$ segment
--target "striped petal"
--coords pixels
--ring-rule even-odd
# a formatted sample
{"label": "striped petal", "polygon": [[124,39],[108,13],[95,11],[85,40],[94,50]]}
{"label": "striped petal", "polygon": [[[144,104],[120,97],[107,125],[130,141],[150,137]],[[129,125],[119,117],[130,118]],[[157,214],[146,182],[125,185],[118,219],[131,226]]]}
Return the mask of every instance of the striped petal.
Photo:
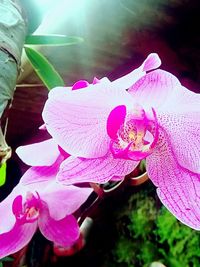
{"label": "striped petal", "polygon": [[29,168],[22,177],[20,181],[21,184],[26,185],[35,184],[41,182],[50,181],[54,179],[55,179],[56,176],[59,169],[59,167],[64,158],[64,157],[60,155],[55,163],[50,166],[34,167]]}
{"label": "striped petal", "polygon": [[58,181],[64,184],[70,184],[75,183],[86,182],[105,183],[111,179],[115,176],[120,176],[122,177],[132,172],[134,168],[138,165],[138,162],[136,161],[120,159],[114,159],[112,155],[109,154],[101,158],[93,159],[87,159],[70,157],[61,164],[60,170],[57,176]]}
{"label": "striped petal", "polygon": [[139,80],[132,86],[128,90],[131,95],[133,96],[135,101],[142,104],[146,111],[146,108],[155,108],[157,112],[161,107],[163,111],[164,106],[170,107],[171,101],[170,101],[176,94],[177,91],[178,93],[181,87],[180,83],[176,77],[170,73],[159,69],[148,73]]}
{"label": "striped petal", "polygon": [[158,121],[159,123],[169,136],[173,151],[178,162],[182,167],[187,169],[193,172],[200,174],[200,112],[195,111],[191,111],[187,108],[179,114],[173,111],[169,112],[161,113],[158,116]]}
{"label": "striped petal", "polygon": [[94,85],[89,86],[83,90],[79,90],[67,91],[65,95],[60,96],[60,95],[55,96],[55,94],[49,98],[44,107],[43,116],[46,126],[49,132],[60,146],[68,153],[77,157],[94,158],[105,155],[109,148],[109,140],[106,129],[106,121],[109,114],[113,107],[123,104],[132,105],[132,98],[126,91],[114,89],[109,86],[110,83],[101,82]]}
{"label": "striped petal", "polygon": [[158,187],[157,192],[159,197],[162,202],[169,210],[175,216],[183,223],[196,230],[200,230],[200,175],[192,172],[184,168],[179,165],[173,152],[171,144],[167,134],[163,131],[160,135],[160,142],[157,146],[154,151],[147,159],[147,171],[150,178],[154,184]]}

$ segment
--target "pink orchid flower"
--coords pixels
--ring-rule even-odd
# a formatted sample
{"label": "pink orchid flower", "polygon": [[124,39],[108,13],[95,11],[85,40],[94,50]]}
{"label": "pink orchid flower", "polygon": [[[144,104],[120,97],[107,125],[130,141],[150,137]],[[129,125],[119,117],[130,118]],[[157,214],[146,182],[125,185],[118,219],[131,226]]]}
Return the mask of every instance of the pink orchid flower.
{"label": "pink orchid flower", "polygon": [[[43,235],[49,240],[62,247],[71,246],[79,237],[79,227],[75,217],[71,214],[74,212],[86,201],[92,190],[89,188],[80,188],[73,186],[64,186],[58,183],[54,180],[53,181],[33,183],[29,185],[18,184],[7,198],[0,203],[0,211],[1,215],[0,226],[0,258],[16,252],[28,244],[38,227]],[[23,176],[31,175],[37,179],[37,175],[41,176],[44,172],[40,170],[29,169]],[[46,176],[50,176],[53,174],[52,167],[46,167],[45,174]]]}
{"label": "pink orchid flower", "polygon": [[51,91],[43,112],[43,118],[49,132],[60,146],[67,152],[72,155],[62,162],[57,179],[65,184],[89,181],[103,183],[114,177],[118,179],[131,172],[141,159],[146,158],[147,171],[150,179],[157,187],[158,196],[166,207],[183,223],[195,229],[200,229],[200,111],[200,95],[191,92],[182,86],[175,76],[160,69],[149,71],[160,66],[160,60],[156,54],[151,54],[139,69],[113,82],[105,78],[95,85],[90,85],[83,90],[73,90],[62,88],[56,88]]}
{"label": "pink orchid flower", "polygon": [[[81,171],[81,175],[79,178],[79,173],[75,174],[76,177],[75,182],[81,182],[84,180],[98,182],[105,182],[111,179],[115,180],[119,180],[132,171],[136,167],[138,163],[131,160],[117,159],[113,160],[113,156],[109,148],[110,141],[105,127],[108,115],[115,106],[126,104],[128,102],[132,106],[132,97],[124,90],[131,86],[133,82],[144,76],[148,70],[157,68],[161,64],[159,57],[155,54],[150,54],[141,66],[137,69],[123,77],[111,83],[106,77],[100,80],[94,79],[93,84],[90,84],[85,81],[79,81],[72,87],[58,87],[52,90],[49,95],[49,99],[46,104],[43,114],[47,129],[55,141],[64,150],[71,155],[68,162],[79,164],[79,159],[74,159],[74,157],[81,157],[81,164],[89,164],[96,175],[93,176],[92,172],[88,175],[88,169],[84,167],[85,173]],[[87,161],[83,158],[89,158],[93,161]],[[59,105],[60,100],[65,107]],[[54,125],[49,124],[49,119]],[[85,90],[73,90],[83,88]],[[48,111],[48,105],[50,108],[50,114]],[[68,179],[72,178],[71,173]],[[53,108],[56,103],[56,109]],[[93,168],[95,163],[96,168]],[[87,177],[83,178],[84,174]]]}

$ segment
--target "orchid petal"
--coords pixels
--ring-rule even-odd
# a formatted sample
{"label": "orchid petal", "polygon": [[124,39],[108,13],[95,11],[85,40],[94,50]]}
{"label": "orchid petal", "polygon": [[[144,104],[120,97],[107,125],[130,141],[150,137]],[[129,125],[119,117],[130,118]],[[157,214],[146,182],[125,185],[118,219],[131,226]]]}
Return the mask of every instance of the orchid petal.
{"label": "orchid petal", "polygon": [[14,199],[10,199],[10,197],[0,203],[0,214],[3,214],[3,216],[1,216],[0,223],[0,234],[6,232],[10,231],[14,225],[16,220],[16,219],[13,213],[12,212],[12,200]]}
{"label": "orchid petal", "polygon": [[160,110],[163,112],[173,113],[174,112],[179,114],[187,112],[187,113],[194,112],[200,112],[199,106],[200,104],[200,94],[195,93],[190,91],[186,88],[182,86],[178,86],[175,91],[174,89],[169,96],[165,104]]}
{"label": "orchid petal", "polygon": [[73,186],[64,186],[59,183],[55,182],[51,182],[40,195],[41,195],[41,199],[48,205],[50,215],[54,220],[58,220],[62,219],[67,215],[71,214],[77,210],[87,199],[92,192],[92,188],[81,188]]}
{"label": "orchid petal", "polygon": [[179,91],[172,95],[170,104],[161,110],[158,115],[158,121],[161,126],[167,133],[170,137],[174,152],[180,165],[184,167],[193,172],[200,173],[200,108],[199,110],[200,103],[200,95],[189,91],[187,88],[181,87]]}
{"label": "orchid petal", "polygon": [[51,89],[48,95],[49,98],[52,98],[50,97],[54,98],[58,97],[62,97],[63,94],[65,96],[67,92],[72,90],[72,87],[56,87],[52,89]]}
{"label": "orchid petal", "polygon": [[54,179],[55,179],[57,173],[60,165],[64,158],[60,155],[57,160],[54,164],[50,166],[34,167],[29,168],[22,177],[20,181],[21,184],[25,185],[38,183],[39,182],[50,181]]}
{"label": "orchid petal", "polygon": [[140,67],[134,70],[130,73],[112,82],[112,86],[119,89],[127,89],[131,87],[134,83],[146,74],[146,71],[152,70],[157,68],[161,65],[161,61],[159,57],[156,53],[153,53],[149,55]]}
{"label": "orchid petal", "polygon": [[158,55],[159,54],[154,53],[150,53],[152,54],[149,54],[145,61],[143,63],[141,67],[142,67],[143,71],[145,71],[145,72],[159,68],[161,64],[161,61]]}
{"label": "orchid petal", "polygon": [[177,93],[179,93],[175,99],[177,104],[174,103],[174,108],[173,110],[177,111],[177,108],[183,110],[181,111],[185,110],[192,111],[196,111],[200,112],[199,105],[200,107],[200,93],[197,93],[199,94],[190,91],[186,88],[182,86],[180,91]]}
{"label": "orchid petal", "polygon": [[13,213],[13,203],[15,199],[19,196],[23,196],[26,194],[26,190],[25,187],[20,184],[18,184],[12,191],[0,204],[0,215],[1,213],[0,222],[0,234],[8,232],[13,228],[16,221],[15,215]]}
{"label": "orchid petal", "polygon": [[87,182],[104,183],[110,180],[114,176],[124,176],[132,172],[134,168],[138,165],[137,161],[126,160],[122,159],[114,159],[111,153],[101,158],[93,159],[87,159],[70,157],[61,164],[60,170],[57,176],[57,178],[61,183],[66,184],[76,183],[83,182]]}
{"label": "orchid petal", "polygon": [[176,156],[174,155],[170,141],[166,133],[163,131],[160,135],[159,142],[155,148],[152,154],[148,157],[146,161],[147,165],[147,170],[149,177],[156,186],[158,187],[157,192],[159,197],[164,205],[183,223],[197,230],[200,230],[200,175],[191,172],[181,167],[176,160]]}
{"label": "orchid petal", "polygon": [[[50,90],[49,95],[48,93],[48,98],[54,98],[52,99],[58,98],[58,99],[62,97],[62,96],[66,97],[66,95],[69,91],[73,91],[73,86],[69,87],[56,87]],[[106,77],[102,78],[98,83],[96,81],[94,84],[90,84],[86,87],[83,88],[87,88],[89,87],[92,91],[92,88],[99,88],[103,86],[104,87],[110,86],[111,83],[110,80]],[[82,80],[77,82],[79,84]],[[95,85],[99,84],[98,85],[98,86]],[[79,89],[81,88],[76,88]]]}
{"label": "orchid petal", "polygon": [[172,113],[174,112],[166,113],[160,113],[158,117],[159,122],[162,127],[167,133],[170,138],[171,143],[177,160],[180,165],[185,168],[193,172],[200,173],[200,112],[191,112],[187,109],[185,109],[182,114]]}
{"label": "orchid petal", "polygon": [[60,153],[57,145],[52,138],[45,141],[29,145],[23,146],[18,147],[16,151],[16,152],[23,162],[31,166],[51,166],[57,159]]}
{"label": "orchid petal", "polygon": [[[24,246],[28,244],[35,232],[37,228],[37,222],[33,222],[35,223],[28,223],[24,224],[16,223],[12,229],[8,232],[1,234],[0,235],[0,258],[7,256],[16,252],[23,248]],[[5,215],[4,213],[2,217],[6,216]]]}
{"label": "orchid petal", "polygon": [[83,90],[79,90],[67,91],[65,96],[60,97],[58,96],[49,98],[44,106],[43,116],[46,126],[49,132],[60,146],[68,153],[74,156],[89,158],[93,158],[105,155],[109,148],[109,140],[106,129],[106,120],[111,110],[116,106],[125,104],[128,105],[132,105],[132,97],[125,91],[119,90],[109,87],[110,82],[101,82],[91,86],[89,86]]}
{"label": "orchid petal", "polygon": [[79,237],[80,233],[78,224],[74,216],[70,215],[69,215],[64,218],[60,220],[54,220],[54,219],[50,217],[47,207],[43,207],[43,209],[40,215],[38,222],[39,227],[41,232],[48,240],[52,241],[56,244],[64,247],[73,245],[75,242]]}
{"label": "orchid petal", "polygon": [[148,108],[152,108],[152,107],[156,109],[157,112],[158,108],[163,108],[163,104],[164,105],[170,102],[172,95],[173,97],[174,91],[179,91],[179,90],[181,86],[178,80],[175,76],[168,72],[159,69],[148,73],[134,84],[134,85],[130,87],[129,92],[133,97],[135,101],[139,101],[137,102],[142,104],[145,109]]}

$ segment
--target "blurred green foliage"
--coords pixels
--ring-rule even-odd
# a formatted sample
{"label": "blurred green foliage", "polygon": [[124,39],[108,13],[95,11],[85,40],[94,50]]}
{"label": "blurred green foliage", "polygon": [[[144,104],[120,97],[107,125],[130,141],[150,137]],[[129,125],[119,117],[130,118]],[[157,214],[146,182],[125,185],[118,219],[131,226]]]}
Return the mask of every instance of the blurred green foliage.
{"label": "blurred green foliage", "polygon": [[3,186],[5,184],[6,180],[6,171],[7,165],[5,161],[0,167],[0,186]]}
{"label": "blurred green foliage", "polygon": [[[180,223],[166,208],[162,206],[157,198],[154,190],[151,187],[146,190],[141,192],[135,193],[129,200],[127,207],[123,207],[120,212],[116,215],[118,236],[116,239],[115,247],[109,257],[109,266],[128,267],[148,267],[150,263],[156,261],[161,262],[168,267],[200,267],[200,233]],[[111,262],[111,258],[114,259],[115,263]]]}
{"label": "blurred green foliage", "polygon": [[4,257],[4,258],[0,260],[0,267],[3,267],[3,262],[9,262],[13,261],[13,258],[9,257]]}

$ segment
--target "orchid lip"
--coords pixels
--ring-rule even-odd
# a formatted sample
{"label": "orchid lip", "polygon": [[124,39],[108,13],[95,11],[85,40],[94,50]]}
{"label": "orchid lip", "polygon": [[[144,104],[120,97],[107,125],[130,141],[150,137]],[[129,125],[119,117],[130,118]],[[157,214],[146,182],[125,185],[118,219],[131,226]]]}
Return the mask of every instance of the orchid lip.
{"label": "orchid lip", "polygon": [[117,150],[119,151],[114,150],[112,146],[112,141],[110,144],[110,149],[112,153],[114,158],[120,158],[124,159],[137,161],[141,160],[145,158],[151,154],[151,152],[147,151],[148,152],[143,152],[138,150],[134,151],[130,151],[130,148],[133,144],[133,142],[129,143],[127,147],[123,150]]}

